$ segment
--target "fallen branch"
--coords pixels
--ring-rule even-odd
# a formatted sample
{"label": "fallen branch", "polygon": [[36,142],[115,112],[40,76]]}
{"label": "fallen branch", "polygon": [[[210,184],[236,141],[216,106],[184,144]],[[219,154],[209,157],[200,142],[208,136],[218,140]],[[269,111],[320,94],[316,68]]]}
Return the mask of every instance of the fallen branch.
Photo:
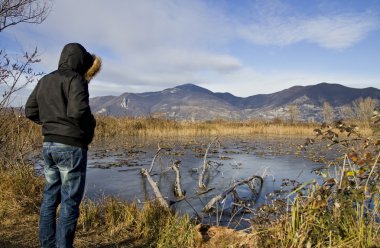
{"label": "fallen branch", "polygon": [[[243,184],[247,184],[250,186],[251,190],[255,190],[257,192],[261,192],[261,189],[263,185],[263,178],[260,176],[255,175],[245,180],[240,181],[231,186],[231,187],[222,193],[216,196],[210,200],[202,210],[204,212],[209,212],[216,202],[223,200],[229,194],[235,190],[235,188]],[[256,179],[260,180],[259,181],[259,185],[260,189],[258,190],[251,188],[251,186],[252,184],[249,183]]]}
{"label": "fallen branch", "polygon": [[162,207],[169,208],[168,204],[164,198],[163,197],[156,183],[157,182],[154,182],[148,171],[144,168],[141,169],[141,174],[145,176],[146,176],[147,179],[153,190],[155,194],[156,198]]}

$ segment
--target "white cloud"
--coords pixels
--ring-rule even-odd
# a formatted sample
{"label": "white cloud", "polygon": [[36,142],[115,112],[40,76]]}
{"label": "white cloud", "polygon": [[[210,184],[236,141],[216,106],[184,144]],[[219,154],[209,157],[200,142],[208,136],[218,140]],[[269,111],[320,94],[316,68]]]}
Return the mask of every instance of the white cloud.
{"label": "white cloud", "polygon": [[301,29],[303,29],[306,35],[305,39],[311,42],[316,43],[326,48],[341,49],[347,48],[362,40],[369,32],[379,28],[377,20],[373,16],[364,14],[360,15],[347,14],[333,17],[318,17],[314,19],[306,21]]}
{"label": "white cloud", "polygon": [[352,46],[366,37],[368,33],[379,28],[379,21],[372,13],[336,13],[328,15],[311,16],[289,15],[279,14],[274,16],[272,12],[268,10],[268,15],[261,14],[259,19],[249,24],[240,26],[237,32],[242,38],[256,44],[285,46],[304,41],[317,44],[322,47],[334,49],[344,49]]}
{"label": "white cloud", "polygon": [[210,70],[222,73],[232,71],[240,68],[242,64],[237,58],[227,54],[223,54],[213,53],[196,49],[188,50],[178,49],[165,48],[150,52],[149,56],[149,60],[142,58],[134,61],[135,66],[145,67],[148,65],[153,71],[165,71],[176,72],[180,71],[185,73],[197,71]]}

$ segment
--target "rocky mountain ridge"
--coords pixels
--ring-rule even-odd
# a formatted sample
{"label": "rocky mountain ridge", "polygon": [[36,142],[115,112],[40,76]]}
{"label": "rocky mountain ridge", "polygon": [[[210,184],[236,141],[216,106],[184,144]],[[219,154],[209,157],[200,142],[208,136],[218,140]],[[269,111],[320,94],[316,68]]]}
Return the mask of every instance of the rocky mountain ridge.
{"label": "rocky mountain ridge", "polygon": [[270,94],[260,94],[247,97],[238,97],[228,93],[215,93],[209,90],[193,84],[186,84],[156,92],[136,93],[124,93],[119,96],[109,96],[95,97],[90,99],[90,105],[93,112],[100,115],[119,116],[142,117],[153,116],[181,120],[198,120],[229,119],[240,120],[256,118],[267,119],[281,118],[285,119],[289,117],[289,105],[297,106],[300,120],[320,120],[322,117],[323,103],[328,102],[338,114],[340,108],[346,105],[350,105],[356,99],[369,97],[380,101],[380,90],[373,87],[361,89],[352,88],[337,84],[321,83],[316,85],[304,86],[296,86],[277,92]]}

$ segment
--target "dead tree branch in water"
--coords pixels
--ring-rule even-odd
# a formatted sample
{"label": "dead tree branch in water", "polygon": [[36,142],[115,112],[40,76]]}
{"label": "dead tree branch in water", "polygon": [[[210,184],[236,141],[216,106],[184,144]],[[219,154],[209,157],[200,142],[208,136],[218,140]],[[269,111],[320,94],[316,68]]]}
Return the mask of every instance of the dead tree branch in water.
{"label": "dead tree branch in water", "polygon": [[218,138],[215,138],[208,146],[205,152],[204,159],[203,167],[199,177],[198,186],[198,187],[202,189],[206,189],[207,187],[204,183],[204,178],[206,171],[207,173],[208,167],[208,163],[207,158],[208,152],[213,143],[215,143],[217,140],[219,143]]}
{"label": "dead tree branch in water", "polygon": [[144,168],[141,169],[141,174],[145,176],[147,176],[146,177],[154,192],[156,196],[156,199],[159,201],[160,205],[166,208],[169,208],[169,206],[167,202],[162,195],[158,187],[156,182],[154,182],[148,171]]}
{"label": "dead tree branch in water", "polygon": [[184,190],[183,192],[181,188],[180,177],[181,177],[180,175],[179,166],[181,162],[180,160],[177,160],[173,162],[171,167],[176,173],[176,179],[174,187],[174,195],[175,193],[176,197],[182,198],[186,195],[184,195]]}
{"label": "dead tree branch in water", "polygon": [[159,154],[163,148],[160,147],[160,144],[158,144],[158,148],[155,154],[151,163],[151,165],[148,171],[149,175],[150,174],[153,168],[154,163]]}
{"label": "dead tree branch in water", "polygon": [[173,149],[166,147],[161,147],[159,143],[158,142],[158,147],[156,152],[152,160],[149,170],[148,169],[149,174],[151,174],[154,164],[158,156],[160,155],[161,151],[170,151]]}
{"label": "dead tree branch in water", "polygon": [[[261,192],[261,189],[263,185],[263,178],[260,176],[255,175],[248,178],[248,179],[237,182],[228,189],[227,190],[211,199],[207,204],[202,210],[204,212],[209,212],[214,205],[216,203],[222,200],[229,194],[235,191],[236,187],[237,187],[244,184],[248,184],[251,190],[258,194]],[[257,180],[255,179],[259,180],[259,190],[255,190],[257,189],[253,186],[253,180]]]}

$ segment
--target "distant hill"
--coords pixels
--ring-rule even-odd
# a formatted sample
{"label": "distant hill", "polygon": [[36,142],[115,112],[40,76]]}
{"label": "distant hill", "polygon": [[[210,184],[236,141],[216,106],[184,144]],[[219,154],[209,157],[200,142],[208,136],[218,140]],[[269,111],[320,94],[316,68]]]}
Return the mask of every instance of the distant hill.
{"label": "distant hill", "polygon": [[322,113],[322,107],[324,102],[330,103],[336,110],[345,105],[351,104],[355,99],[370,97],[380,101],[380,90],[372,87],[361,89],[352,88],[337,84],[321,83],[316,85],[306,86],[296,86],[277,92],[270,94],[260,94],[247,97],[238,97],[228,93],[215,93],[209,90],[193,84],[186,84],[156,92],[138,93],[124,93],[119,96],[113,96],[95,97],[90,99],[90,105],[94,113],[113,116],[125,116],[142,117],[151,116],[175,119],[199,120],[222,119],[248,119],[255,118],[272,119],[277,117],[286,118],[289,105],[297,105],[300,111],[301,119],[305,120],[309,118],[313,118],[317,120],[321,119]]}

